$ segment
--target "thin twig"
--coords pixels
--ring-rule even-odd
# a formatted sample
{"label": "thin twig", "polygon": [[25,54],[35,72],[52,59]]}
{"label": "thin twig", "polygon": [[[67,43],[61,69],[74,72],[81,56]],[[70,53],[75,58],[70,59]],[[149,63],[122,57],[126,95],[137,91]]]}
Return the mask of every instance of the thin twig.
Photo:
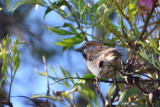
{"label": "thin twig", "polygon": [[13,106],[11,102],[9,103],[5,101],[0,101],[0,104],[7,105],[10,107],[14,107]]}
{"label": "thin twig", "polygon": [[[65,0],[64,1],[67,7],[71,13],[71,14],[73,17],[78,26],[77,28],[80,30],[83,35],[85,35],[85,32],[82,30],[79,22],[77,17],[72,13],[72,7],[68,4],[69,3]],[[88,41],[87,37],[85,36],[85,40]]]}
{"label": "thin twig", "polygon": [[[158,79],[160,79],[160,73],[159,74],[160,71],[158,69],[157,71]],[[157,60],[159,63],[159,55],[157,53]],[[157,47],[159,47],[160,45],[160,43],[158,41]],[[158,88],[160,85],[160,80],[158,82]],[[159,34],[158,38],[160,39],[160,32],[159,30]]]}
{"label": "thin twig", "polygon": [[154,81],[154,79],[147,75],[143,74],[139,72],[134,72],[134,74],[138,74],[146,77]]}
{"label": "thin twig", "polygon": [[[140,95],[143,94],[143,91],[141,91],[132,101],[128,103],[125,107],[127,107],[132,103],[138,98],[139,98]],[[155,83],[153,82],[151,83],[143,89],[144,91],[146,89],[153,84]]]}
{"label": "thin twig", "polygon": [[146,90],[141,87],[140,86],[139,84],[135,83],[134,85],[140,90],[144,93],[147,94],[149,94]]}
{"label": "thin twig", "polygon": [[[95,81],[96,79],[83,78],[73,77],[66,77],[68,78],[63,78],[58,80],[51,84],[49,85],[53,85],[64,80],[69,79],[80,79],[84,80]],[[158,80],[159,79],[151,80],[146,79],[144,80],[140,80],[138,81],[143,83],[146,82],[154,82],[152,81],[157,82]],[[102,79],[99,79],[100,82],[109,83],[115,83],[115,81],[111,81]],[[123,83],[127,84],[126,81],[116,81],[116,83]]]}
{"label": "thin twig", "polygon": [[148,15],[146,20],[142,31],[140,35],[139,36],[139,40],[143,40],[143,36],[147,29],[148,24],[153,12],[154,12],[156,6],[157,0],[154,1],[156,2],[154,2],[151,10],[149,14],[150,15]]}
{"label": "thin twig", "polygon": [[47,91],[47,95],[49,95],[49,89],[50,89],[49,85],[49,81],[47,68],[46,61],[46,57],[44,56],[42,56],[43,61],[45,69],[47,80],[47,89],[48,87]]}
{"label": "thin twig", "polygon": [[105,101],[103,96],[99,88],[97,86],[96,81],[95,79],[94,83],[93,83],[96,88],[97,91],[100,98],[101,98],[103,105],[103,107],[105,106]]}
{"label": "thin twig", "polygon": [[[117,101],[117,99],[114,99],[117,97],[120,90],[118,85],[116,85],[116,89],[115,89],[111,98],[111,105],[112,103]],[[109,107],[110,106],[109,101],[108,99],[106,103],[105,102],[105,107]],[[107,96],[108,98],[108,93]]]}
{"label": "thin twig", "polygon": [[[144,41],[144,38],[145,40],[148,36],[143,37],[143,36],[147,30],[148,24],[151,17],[154,11],[156,6],[157,0],[155,0],[153,4],[152,8],[148,16],[147,17],[144,25],[141,33],[139,36],[139,40]],[[140,44],[136,44],[134,51],[135,50],[136,52],[141,45]]]}

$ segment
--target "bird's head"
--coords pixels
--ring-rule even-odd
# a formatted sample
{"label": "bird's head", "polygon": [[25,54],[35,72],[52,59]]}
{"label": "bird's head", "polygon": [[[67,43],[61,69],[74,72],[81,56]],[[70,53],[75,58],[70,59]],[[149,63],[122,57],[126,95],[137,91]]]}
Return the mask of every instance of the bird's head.
{"label": "bird's head", "polygon": [[76,49],[76,51],[81,52],[84,58],[87,59],[88,55],[90,54],[100,47],[101,47],[101,44],[99,42],[95,41],[88,41],[81,46],[81,47]]}

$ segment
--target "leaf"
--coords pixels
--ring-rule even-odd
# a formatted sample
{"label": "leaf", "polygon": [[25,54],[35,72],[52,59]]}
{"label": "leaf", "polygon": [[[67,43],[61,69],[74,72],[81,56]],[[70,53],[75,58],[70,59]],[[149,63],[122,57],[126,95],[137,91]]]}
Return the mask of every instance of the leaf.
{"label": "leaf", "polygon": [[140,53],[139,53],[141,57],[148,61],[150,63],[156,68],[159,70],[160,70],[160,68],[156,65],[155,64],[156,61],[155,60],[152,54],[152,59],[150,60],[147,55],[145,51],[141,48],[140,49]]}
{"label": "leaf", "polygon": [[70,27],[74,34],[78,34],[78,32],[76,30],[74,26],[68,23],[64,23],[63,27]]}
{"label": "leaf", "polygon": [[130,22],[132,22],[135,17],[136,12],[135,7],[133,3],[129,3],[128,8],[128,13],[130,20],[129,18]]}
{"label": "leaf", "polygon": [[93,79],[95,79],[95,75],[93,74],[88,74],[86,75],[81,78]]}
{"label": "leaf", "polygon": [[147,46],[149,45],[139,40],[135,42],[138,44],[141,44],[143,46]]}
{"label": "leaf", "polygon": [[65,0],[57,0],[57,1],[52,3],[52,2],[49,1],[50,5],[50,7],[52,10],[59,9],[60,9],[61,6],[66,5],[64,1]]}
{"label": "leaf", "polygon": [[16,46],[14,46],[13,49],[13,58],[14,70],[15,74],[20,65],[20,57],[19,59],[20,54]]}
{"label": "leaf", "polygon": [[62,36],[67,35],[73,35],[73,33],[65,30],[51,27],[44,27],[44,28],[53,32],[59,35],[64,35]]}
{"label": "leaf", "polygon": [[83,34],[79,34],[77,35],[67,39],[61,39],[60,38],[61,42],[55,42],[53,43],[60,46],[67,47],[68,48],[69,46],[69,48],[73,46],[82,42],[83,42],[84,37]]}
{"label": "leaf", "polygon": [[[36,0],[36,2],[35,3],[41,5],[41,6],[46,6],[48,4],[44,1],[43,0]],[[35,0],[34,0],[35,1]]]}
{"label": "leaf", "polygon": [[46,6],[48,4],[42,0],[21,0],[18,2],[14,2],[15,6],[13,6],[12,11],[13,12],[19,7],[26,4],[37,4],[42,6]]}
{"label": "leaf", "polygon": [[49,8],[47,8],[44,15],[44,20],[46,16],[46,15],[53,10]]}
{"label": "leaf", "polygon": [[57,99],[55,99],[50,95],[46,95],[34,94],[36,95],[33,95],[32,94],[31,99],[40,98],[44,98],[48,99],[56,101],[55,100]]}
{"label": "leaf", "polygon": [[111,86],[108,92],[109,103],[111,107],[111,99],[113,91],[114,85],[115,84],[111,84]]}
{"label": "leaf", "polygon": [[140,48],[140,56],[146,60],[150,62],[151,62],[148,57],[145,51],[144,52],[142,48]]}
{"label": "leaf", "polygon": [[[35,69],[34,72],[41,76],[45,76],[45,78],[47,74],[45,73],[47,72],[39,72],[41,73],[37,72],[37,69]],[[49,75],[47,76],[53,80],[57,80],[58,79],[52,76]]]}
{"label": "leaf", "polygon": [[3,95],[3,98],[4,96],[6,100],[7,98],[7,96],[5,91],[4,90],[3,85],[4,87],[3,83],[6,78],[4,76],[0,81],[0,91]]}
{"label": "leaf", "polygon": [[59,65],[60,68],[62,72],[64,77],[67,78],[67,75],[64,69]]}
{"label": "leaf", "polygon": [[135,88],[130,88],[128,89],[127,89],[123,92],[121,94],[119,99],[119,103],[117,104],[122,104],[124,102],[129,98],[127,97],[133,96],[140,92],[141,91]]}
{"label": "leaf", "polygon": [[1,69],[2,71],[2,75],[5,77],[7,77],[6,74],[8,71],[7,70],[8,64],[8,60],[6,50],[1,47],[1,51],[3,56],[3,64]]}
{"label": "leaf", "polygon": [[140,33],[137,27],[137,24],[136,23],[134,24],[134,28],[136,35],[135,35],[137,38],[140,34]]}
{"label": "leaf", "polygon": [[5,4],[6,4],[6,8],[9,9],[11,5],[11,0],[4,0]]}
{"label": "leaf", "polygon": [[52,66],[50,64],[49,66],[50,68],[53,73],[56,74],[56,73]]}
{"label": "leaf", "polygon": [[[81,78],[91,79],[95,79],[95,75],[93,74],[88,74],[84,76]],[[81,79],[79,79],[77,83],[80,84],[78,83],[85,84],[87,82],[89,82],[89,80]]]}
{"label": "leaf", "polygon": [[[80,87],[82,88],[78,90],[78,91],[82,97],[86,99],[90,104],[92,104],[91,100],[92,98],[93,100],[97,105],[97,101],[96,96],[93,90],[92,90],[88,87],[85,85],[81,84]],[[92,106],[93,106],[94,105],[92,105]]]}
{"label": "leaf", "polygon": [[62,52],[64,52],[66,50],[70,49],[72,47],[70,46],[63,46]]}
{"label": "leaf", "polygon": [[[69,76],[66,77],[72,77],[70,73],[67,71],[66,70],[66,74]],[[74,79],[70,78],[68,79],[74,84],[75,84]]]}
{"label": "leaf", "polygon": [[151,61],[154,66],[157,66],[155,64],[155,60],[153,55],[152,53],[152,57]]}

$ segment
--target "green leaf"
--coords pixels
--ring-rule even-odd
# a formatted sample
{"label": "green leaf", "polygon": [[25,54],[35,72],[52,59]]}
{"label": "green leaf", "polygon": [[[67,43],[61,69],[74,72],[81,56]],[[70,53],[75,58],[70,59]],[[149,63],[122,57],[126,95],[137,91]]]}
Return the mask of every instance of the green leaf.
{"label": "green leaf", "polygon": [[108,92],[109,103],[111,107],[111,99],[113,91],[114,85],[115,84],[111,84],[111,86]]}
{"label": "green leaf", "polygon": [[78,34],[78,32],[76,30],[74,26],[68,23],[64,23],[63,27],[70,27],[74,34]]}
{"label": "green leaf", "polygon": [[148,44],[143,42],[139,40],[135,42],[138,44],[141,44],[143,46],[148,46]]}
{"label": "green leaf", "polygon": [[[72,77],[70,73],[67,71],[66,70],[66,75],[67,73],[68,77]],[[74,79],[70,78],[68,79],[74,84],[75,84]]]}
{"label": "green leaf", "polygon": [[134,28],[136,35],[135,35],[137,38],[140,34],[140,33],[137,27],[137,24],[136,23],[134,24]]}
{"label": "green leaf", "polygon": [[155,64],[155,60],[153,55],[152,53],[152,57],[151,61],[154,66],[157,66]]}
{"label": "green leaf", "polygon": [[56,73],[52,66],[50,64],[49,66],[50,68],[53,73],[56,74]]}
{"label": "green leaf", "polygon": [[54,96],[49,95],[45,95],[35,94],[37,95],[33,95],[32,94],[31,99],[40,98],[44,98],[48,99],[56,101],[54,100],[57,100],[52,97]]}
{"label": "green leaf", "polygon": [[[95,79],[95,75],[93,74],[88,74],[84,76],[81,78],[91,79]],[[79,79],[77,83],[80,84],[78,83],[85,84],[87,82],[89,82],[89,80],[81,79]],[[78,74],[77,73],[77,75],[78,75]]]}
{"label": "green leaf", "polygon": [[129,19],[131,23],[135,17],[136,12],[135,7],[133,3],[129,3],[128,7],[128,11],[129,17],[131,19]]}
{"label": "green leaf", "polygon": [[44,27],[44,28],[53,32],[59,35],[73,35],[73,33],[62,29],[50,27]]}
{"label": "green leaf", "polygon": [[121,94],[119,100],[119,104],[122,104],[124,102],[129,98],[127,97],[133,96],[139,93],[141,91],[135,88],[130,88],[128,89],[127,89],[123,92]]}
{"label": "green leaf", "polygon": [[6,8],[9,9],[11,5],[11,0],[4,0],[5,4],[6,4]]}
{"label": "green leaf", "polygon": [[60,68],[62,72],[64,77],[67,78],[67,75],[64,69],[59,65]]}
{"label": "green leaf", "polygon": [[12,11],[13,12],[19,7],[26,4],[37,4],[42,6],[46,6],[48,4],[42,0],[21,0],[18,2],[14,2],[15,6],[13,6]]}
{"label": "green leaf", "polygon": [[44,15],[44,20],[46,16],[46,15],[53,10],[49,8],[47,8]]}
{"label": "green leaf", "polygon": [[81,89],[78,90],[78,91],[83,98],[85,98],[93,107],[92,101],[91,103],[92,98],[93,100],[96,104],[97,106],[97,101],[96,96],[93,90],[92,90],[88,87],[85,85],[81,84],[80,87],[81,85]]}
{"label": "green leaf", "polygon": [[156,68],[159,70],[160,70],[160,68],[156,65],[155,64],[156,61],[155,60],[152,54],[152,59],[150,60],[147,55],[145,51],[141,48],[140,49],[140,53],[139,53],[141,57],[148,61],[150,63]]}
{"label": "green leaf", "polygon": [[15,74],[20,65],[20,57],[19,59],[20,54],[16,46],[14,46],[13,49],[13,58],[14,70]]}
{"label": "green leaf", "polygon": [[86,75],[81,78],[93,79],[95,79],[95,75],[93,74],[88,74]]}
{"label": "green leaf", "polygon": [[146,60],[150,62],[151,62],[148,57],[145,51],[144,52],[142,48],[140,48],[140,56]]}
{"label": "green leaf", "polygon": [[8,65],[8,59],[7,55],[6,50],[1,47],[1,51],[3,56],[3,64],[1,69],[2,71],[2,75],[5,77],[7,77],[6,74],[8,71],[7,69]]}
{"label": "green leaf", "polygon": [[50,5],[50,7],[53,11],[54,10],[56,9],[61,10],[60,7],[64,5],[66,5],[64,0],[57,0],[57,1],[52,3],[52,2],[49,1]]}
{"label": "green leaf", "polygon": [[5,91],[4,90],[3,85],[4,87],[3,82],[4,82],[6,78],[4,76],[0,81],[0,92],[2,93],[1,97],[2,95],[6,100],[7,98],[7,96]]}
{"label": "green leaf", "polygon": [[67,46],[68,47],[66,48],[71,47],[82,42],[83,42],[84,37],[83,34],[79,34],[77,35],[67,39],[61,39],[60,38],[61,42],[54,42],[54,44],[65,47]]}
{"label": "green leaf", "polygon": [[63,46],[62,52],[64,52],[66,50],[70,49],[72,47],[70,46]]}
{"label": "green leaf", "polygon": [[45,1],[41,0],[36,0],[36,2],[34,3],[41,5],[42,6],[46,6],[47,4]]}

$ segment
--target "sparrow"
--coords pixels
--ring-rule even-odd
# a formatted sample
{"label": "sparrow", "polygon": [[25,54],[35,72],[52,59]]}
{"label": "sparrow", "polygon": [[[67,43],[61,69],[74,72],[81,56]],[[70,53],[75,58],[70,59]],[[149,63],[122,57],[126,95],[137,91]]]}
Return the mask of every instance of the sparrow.
{"label": "sparrow", "polygon": [[95,41],[87,41],[87,42],[83,44],[80,48],[76,49],[76,51],[81,52],[83,56],[87,63],[88,68],[97,78],[101,78],[104,77],[109,79],[110,78],[116,77],[116,72],[115,68],[118,67],[120,67],[120,63],[122,54],[121,53],[117,51],[117,49],[107,46],[102,46],[99,42]]}

